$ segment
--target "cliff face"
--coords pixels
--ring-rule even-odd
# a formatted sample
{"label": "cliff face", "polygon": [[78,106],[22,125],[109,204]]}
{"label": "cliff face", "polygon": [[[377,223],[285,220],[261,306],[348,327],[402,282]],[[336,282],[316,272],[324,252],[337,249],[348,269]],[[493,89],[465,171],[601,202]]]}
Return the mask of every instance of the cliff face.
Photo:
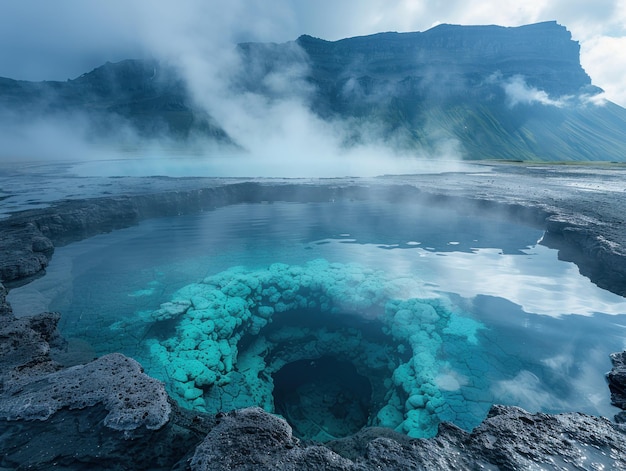
{"label": "cliff face", "polygon": [[[600,92],[580,65],[579,45],[565,28],[554,21],[519,27],[441,25],[422,33],[385,33],[330,42],[304,35],[295,42],[307,53],[308,79],[315,91],[310,100],[310,107],[326,118],[352,118],[357,124],[374,122],[383,135],[407,150],[436,156],[442,141],[455,142],[464,159],[567,160],[624,160],[626,132],[626,110],[613,104],[601,107],[589,104],[589,99]],[[246,57],[263,56],[262,47],[243,49]],[[255,83],[263,83],[257,76]]]}
{"label": "cliff face", "polygon": [[579,92],[581,88],[591,84],[591,80],[579,64],[579,44],[573,41],[569,32],[554,21],[519,27],[440,25],[422,33],[385,33],[330,42],[303,35],[296,41],[307,53],[311,61],[311,76],[315,79],[329,79],[350,76],[366,75],[379,79],[391,79],[402,80],[410,77],[423,81],[431,74],[438,72],[451,75],[458,79],[465,79],[467,84],[476,84],[498,71],[505,78],[520,74],[528,77],[528,84],[556,95]]}

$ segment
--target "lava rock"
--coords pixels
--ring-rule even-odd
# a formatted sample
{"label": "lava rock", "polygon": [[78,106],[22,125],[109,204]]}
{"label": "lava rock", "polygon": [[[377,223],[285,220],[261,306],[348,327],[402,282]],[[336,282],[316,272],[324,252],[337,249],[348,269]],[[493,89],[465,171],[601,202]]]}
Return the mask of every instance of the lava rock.
{"label": "lava rock", "polygon": [[142,426],[134,431],[130,437],[126,431],[115,430],[103,424],[109,413],[101,403],[82,409],[62,408],[46,420],[22,420],[10,421],[0,419],[2,434],[0,441],[0,469],[20,469],[47,470],[52,469],[75,470],[188,470],[189,455],[215,425],[214,418],[178,408],[175,404],[171,404],[172,410],[169,421],[160,429],[154,431]]}
{"label": "lava rock", "polygon": [[297,438],[292,437],[292,428],[282,419],[267,413],[260,408],[252,407],[220,415],[217,425],[197,448],[190,464],[192,471],[251,470],[300,470],[304,469],[345,470],[354,469],[354,464],[349,460],[343,458],[326,447],[319,445],[302,445]]}
{"label": "lava rock", "polygon": [[379,429],[366,429],[352,437],[328,443],[327,446],[343,456],[349,458],[362,467],[357,469],[419,470],[424,469],[502,469],[513,470],[536,469],[597,469],[622,469],[626,464],[626,435],[625,430],[605,419],[575,413],[554,415],[544,414],[531,414],[519,408],[504,406],[493,406],[487,419],[470,434],[449,423],[441,423],[438,435],[431,439],[410,439],[391,431],[383,432]]}
{"label": "lava rock", "polygon": [[[612,370],[607,375],[607,379],[610,391],[611,391],[611,403],[615,406],[626,411],[626,351],[623,352],[613,353],[610,356],[613,366]],[[626,419],[625,413],[621,413],[616,416],[616,421],[618,416],[622,418]],[[625,422],[626,420],[622,420],[620,421]]]}
{"label": "lava rock", "polygon": [[[60,316],[56,313],[44,313],[31,317],[15,318],[9,311],[0,316],[0,469],[111,469],[174,469],[178,461],[183,460],[183,470],[186,457],[215,424],[212,417],[180,409],[170,401],[160,382],[145,375],[138,362],[119,354],[107,355],[87,364],[65,369],[51,358],[51,353],[65,349],[65,341],[58,335],[57,326]],[[6,294],[2,289],[0,298]]]}
{"label": "lava rock", "polygon": [[487,419],[471,433],[465,445],[478,464],[483,460],[497,466],[501,469],[529,469],[538,463],[541,468],[570,469],[624,469],[626,465],[626,429],[611,422],[607,419],[578,413],[555,414],[531,414],[517,407],[492,406]]}
{"label": "lava rock", "polygon": [[0,317],[12,315],[12,309],[10,305],[6,300],[6,298],[8,291],[1,282],[0,285]]}
{"label": "lava rock", "polygon": [[84,365],[79,365],[41,377],[36,377],[34,381],[21,380],[5,386],[4,392],[0,398],[0,417],[9,420],[46,420],[63,408],[80,409],[101,403],[109,413],[103,418],[104,425],[114,430],[131,431],[143,426],[152,430],[161,428],[170,419],[171,407],[162,383],[144,374],[138,362],[115,352]]}
{"label": "lava rock", "polygon": [[17,381],[21,377],[31,377],[57,370],[61,367],[50,358],[51,343],[54,348],[62,348],[63,342],[56,329],[60,317],[59,313],[44,313],[31,317],[15,318],[12,314],[8,313],[0,317],[0,389],[10,389],[9,382]]}
{"label": "lava rock", "polygon": [[430,439],[412,439],[388,429],[374,428],[365,429],[353,436],[322,445],[300,442],[291,435],[291,428],[283,419],[269,414],[258,408],[241,409],[221,416],[217,425],[197,448],[190,464],[192,470],[322,470],[363,470],[488,469],[523,470],[528,469],[623,469],[626,464],[626,429],[607,420],[576,413],[555,415],[530,413],[515,407],[493,406],[487,419],[470,434],[451,424],[441,424],[438,435]]}
{"label": "lava rock", "polygon": [[87,364],[64,369],[50,357],[51,348],[62,349],[65,343],[56,329],[60,317],[59,313],[43,313],[36,316],[19,318],[9,315],[0,316],[0,420],[46,420],[63,408],[80,409],[101,403],[108,412],[104,419],[104,425],[115,430],[132,431],[142,426],[151,429],[160,429],[169,419],[171,408],[162,383],[144,374],[140,365],[135,361],[120,354],[107,355]]}
{"label": "lava rock", "polygon": [[40,273],[48,264],[53,251],[52,242],[43,235],[32,221],[27,218],[20,221],[11,219],[0,222],[0,281],[5,282],[26,279]]}

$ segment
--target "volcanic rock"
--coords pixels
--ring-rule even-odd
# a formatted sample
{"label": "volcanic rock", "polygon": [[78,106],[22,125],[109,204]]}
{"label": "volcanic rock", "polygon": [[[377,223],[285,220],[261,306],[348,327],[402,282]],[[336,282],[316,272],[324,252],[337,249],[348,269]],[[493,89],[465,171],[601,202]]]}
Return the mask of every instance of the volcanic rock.
{"label": "volcanic rock", "polygon": [[322,470],[361,470],[486,469],[605,469],[618,470],[626,466],[626,436],[625,429],[604,419],[574,413],[554,415],[529,413],[516,407],[494,406],[486,420],[470,434],[450,424],[441,424],[438,436],[431,439],[412,439],[388,429],[372,428],[364,430],[350,437],[322,445],[300,442],[291,435],[291,428],[285,421],[258,408],[243,409],[219,416],[217,425],[197,448],[191,462],[191,470]]}
{"label": "volcanic rock", "polygon": [[[626,411],[626,351],[622,352],[614,353],[610,355],[613,366],[612,370],[607,375],[608,386],[611,392],[611,403],[624,411]],[[619,412],[615,417],[616,421],[622,423],[626,423],[626,412]]]}
{"label": "volcanic rock", "polygon": [[[136,362],[116,353],[73,368],[62,369],[49,353],[65,347],[54,330],[59,315],[49,313],[16,319],[5,300],[6,292],[0,285],[0,467],[16,469],[166,469],[216,469],[228,462],[232,469],[478,469],[482,468],[525,469],[536,467],[559,469],[625,469],[625,426],[582,414],[532,414],[513,407],[494,406],[485,422],[469,433],[445,422],[434,439],[413,439],[382,428],[365,429],[350,437],[322,444],[297,441],[285,421],[257,409],[240,410],[216,417],[180,409],[165,395],[159,382],[147,377]],[[23,213],[2,221],[0,233],[12,238],[19,247],[49,251],[50,246],[42,237],[57,244],[136,223],[143,218],[189,212],[236,202],[265,201],[318,201],[330,198],[363,198],[362,188],[350,185],[311,186],[249,183],[202,190],[60,203],[51,208]],[[611,193],[567,191],[546,182],[545,173],[539,173],[542,192],[529,185],[521,203],[508,188],[480,189],[491,192],[480,202],[482,210],[526,216],[540,223],[550,213],[549,233],[560,237],[564,245],[596,253],[600,250],[618,273],[606,283],[616,292],[620,292],[624,263],[623,209]],[[431,201],[467,202],[477,199],[473,186],[463,192],[454,185],[447,190],[429,175],[439,187],[430,194]],[[624,352],[613,356],[615,368],[608,378],[616,406],[624,403]],[[371,188],[367,195],[414,199],[428,197],[414,186],[406,185],[378,194]],[[7,266],[22,259],[20,250],[6,253]],[[543,203],[546,188],[550,189],[551,205]],[[586,182],[607,182],[586,177]],[[456,178],[448,174],[445,181]]]}
{"label": "volcanic rock", "polygon": [[65,349],[65,343],[56,330],[59,314],[43,313],[33,317],[15,318],[9,311],[0,316],[0,441],[0,468],[21,469],[102,469],[170,469],[199,443],[213,425],[212,418],[179,409],[169,398],[160,382],[144,374],[140,364],[120,354],[106,355],[89,363],[64,369],[51,356],[52,351]]}

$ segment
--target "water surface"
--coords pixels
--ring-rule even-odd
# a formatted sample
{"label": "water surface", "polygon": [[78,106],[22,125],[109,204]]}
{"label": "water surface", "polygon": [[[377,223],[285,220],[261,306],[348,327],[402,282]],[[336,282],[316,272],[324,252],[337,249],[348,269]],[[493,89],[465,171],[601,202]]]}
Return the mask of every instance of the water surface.
{"label": "water surface", "polygon": [[482,421],[491,403],[518,405],[532,411],[561,412],[573,410],[611,417],[616,411],[610,404],[604,374],[610,368],[609,353],[623,349],[626,324],[626,299],[595,287],[573,264],[559,261],[556,252],[538,244],[542,231],[501,220],[458,213],[452,209],[370,201],[366,202],[240,204],[193,215],[145,221],[137,226],[92,238],[57,249],[45,277],[11,292],[9,298],[18,316],[46,309],[63,313],[60,328],[70,343],[75,360],[119,350],[140,360],[149,374],[171,381],[151,355],[146,342],[157,333],[131,329],[121,330],[112,326],[154,311],[177,295],[177,290],[240,265],[249,274],[277,263],[301,267],[320,258],[330,263],[353,264],[381,272],[386,279],[413,280],[419,287],[419,299],[444,299],[454,306],[455,323],[472,322],[476,338],[445,337],[435,350],[436,365],[431,377],[446,405],[436,411],[440,420],[451,420],[468,430]]}

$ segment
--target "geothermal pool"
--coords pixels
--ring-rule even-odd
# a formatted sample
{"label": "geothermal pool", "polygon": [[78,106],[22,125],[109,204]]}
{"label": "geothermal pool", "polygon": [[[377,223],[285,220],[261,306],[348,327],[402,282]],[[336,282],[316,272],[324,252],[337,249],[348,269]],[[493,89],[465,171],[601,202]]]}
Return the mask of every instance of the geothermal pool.
{"label": "geothermal pool", "polygon": [[610,369],[608,354],[626,347],[626,299],[595,287],[572,263],[559,261],[556,252],[539,244],[541,230],[449,208],[373,201],[341,201],[322,203],[239,204],[197,214],[146,221],[137,226],[58,248],[45,276],[10,293],[9,300],[18,316],[51,309],[62,312],[60,328],[69,345],[58,360],[69,366],[109,352],[120,351],[140,361],[147,373],[164,381],[170,394],[183,406],[209,412],[258,405],[287,417],[299,437],[324,441],[349,434],[366,425],[382,425],[419,438],[435,435],[438,422],[449,421],[469,430],[482,421],[492,403],[517,405],[533,412],[578,411],[611,417],[614,413],[603,374]]}

